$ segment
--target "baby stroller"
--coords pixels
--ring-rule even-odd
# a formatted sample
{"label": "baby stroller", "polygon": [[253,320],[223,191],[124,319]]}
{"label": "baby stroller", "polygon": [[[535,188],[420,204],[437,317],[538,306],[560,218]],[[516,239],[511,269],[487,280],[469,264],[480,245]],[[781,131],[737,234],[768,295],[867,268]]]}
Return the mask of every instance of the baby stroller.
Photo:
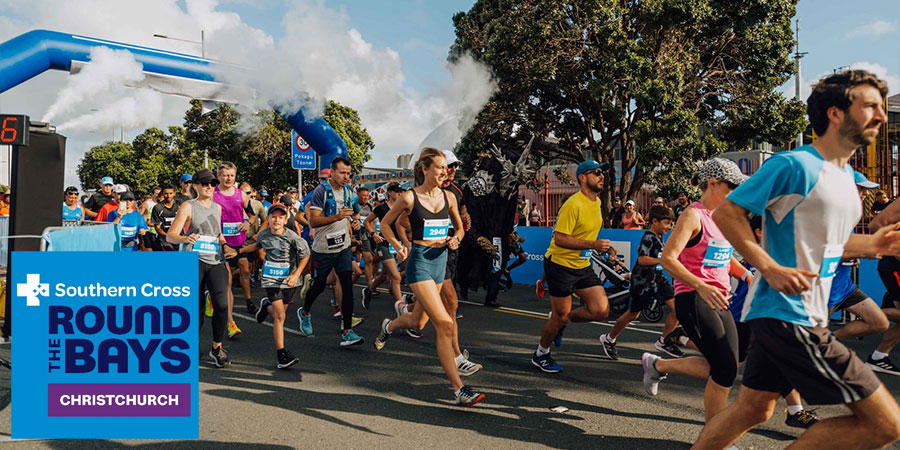
{"label": "baby stroller", "polygon": [[[600,253],[593,249],[591,253],[592,267],[604,286],[609,302],[611,312],[620,315],[628,309],[630,298],[630,272],[621,265],[612,259],[608,252]],[[659,322],[663,316],[663,305],[655,299],[652,303],[641,312],[646,321],[654,323]]]}

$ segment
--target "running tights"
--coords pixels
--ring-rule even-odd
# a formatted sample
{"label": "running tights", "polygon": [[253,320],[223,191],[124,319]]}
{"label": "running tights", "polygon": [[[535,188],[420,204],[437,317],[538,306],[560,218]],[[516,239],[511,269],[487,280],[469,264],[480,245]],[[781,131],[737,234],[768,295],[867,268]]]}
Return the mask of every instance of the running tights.
{"label": "running tights", "polygon": [[717,311],[712,309],[695,291],[679,293],[675,297],[675,305],[676,315],[687,335],[696,345],[709,364],[710,368],[710,376],[715,383],[721,386],[732,387],[737,374],[738,364],[738,335],[731,311]]}
{"label": "running tights", "polygon": [[[341,308],[343,323],[343,329],[347,330],[351,329],[354,303],[352,275],[352,271],[347,272],[337,272],[336,274],[341,285],[342,293]],[[304,311],[308,314],[318,295],[322,293],[326,287],[326,283],[313,282],[312,288],[310,288],[304,301]]]}
{"label": "running tights", "polygon": [[212,265],[199,261],[199,286],[200,308],[200,327],[202,328],[205,316],[205,298],[204,291],[210,291],[211,303],[213,308],[212,327],[213,342],[222,343],[227,326],[227,289],[229,288],[228,279],[228,271],[224,263]]}

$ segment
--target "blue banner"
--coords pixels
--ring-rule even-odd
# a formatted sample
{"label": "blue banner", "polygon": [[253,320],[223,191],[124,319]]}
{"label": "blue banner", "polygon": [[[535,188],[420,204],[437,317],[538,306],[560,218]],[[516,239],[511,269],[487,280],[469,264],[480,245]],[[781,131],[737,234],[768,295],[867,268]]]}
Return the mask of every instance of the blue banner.
{"label": "blue banner", "polygon": [[198,334],[199,306],[197,253],[191,252],[120,253],[115,252],[12,252],[12,306],[14,314],[12,357],[16,362],[12,375],[12,438],[19,439],[68,438],[141,439],[197,439],[199,434],[198,407]]}

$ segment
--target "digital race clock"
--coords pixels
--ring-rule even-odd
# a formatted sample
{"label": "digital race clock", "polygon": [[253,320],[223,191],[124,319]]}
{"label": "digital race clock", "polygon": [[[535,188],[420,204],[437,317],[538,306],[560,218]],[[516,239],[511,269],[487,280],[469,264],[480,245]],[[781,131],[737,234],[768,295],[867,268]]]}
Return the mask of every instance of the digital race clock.
{"label": "digital race clock", "polygon": [[29,117],[25,115],[16,115],[0,114],[0,145],[12,145],[29,146],[29,130],[30,124]]}

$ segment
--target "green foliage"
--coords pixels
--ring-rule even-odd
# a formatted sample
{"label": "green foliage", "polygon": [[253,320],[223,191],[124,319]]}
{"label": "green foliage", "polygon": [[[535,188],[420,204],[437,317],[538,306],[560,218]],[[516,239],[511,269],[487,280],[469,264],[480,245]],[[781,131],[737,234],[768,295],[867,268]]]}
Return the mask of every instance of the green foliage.
{"label": "green foliage", "polygon": [[456,150],[467,166],[482,149],[492,144],[504,149],[516,149],[515,136],[552,136],[559,139],[558,146],[536,141],[533,152],[545,162],[579,162],[587,156],[606,163],[620,160],[618,186],[614,176],[607,177],[604,195],[607,204],[615,191],[630,199],[648,182],[669,186],[680,186],[694,169],[691,164],[730,149],[744,149],[751,139],[780,143],[788,141],[805,126],[803,105],[773,92],[790,77],[794,68],[789,57],[793,43],[790,22],[797,0],[648,0],[636,2],[598,1],[478,0],[469,11],[455,14],[456,40],[449,55],[452,61],[466,52],[490,67],[499,87]]}
{"label": "green foliage", "polygon": [[375,148],[374,141],[365,128],[362,128],[358,112],[354,109],[329,100],[326,107],[323,117],[335,130],[339,136],[343,139],[347,146],[349,158],[354,168],[354,173],[360,174],[364,166],[371,158],[369,151]]}

